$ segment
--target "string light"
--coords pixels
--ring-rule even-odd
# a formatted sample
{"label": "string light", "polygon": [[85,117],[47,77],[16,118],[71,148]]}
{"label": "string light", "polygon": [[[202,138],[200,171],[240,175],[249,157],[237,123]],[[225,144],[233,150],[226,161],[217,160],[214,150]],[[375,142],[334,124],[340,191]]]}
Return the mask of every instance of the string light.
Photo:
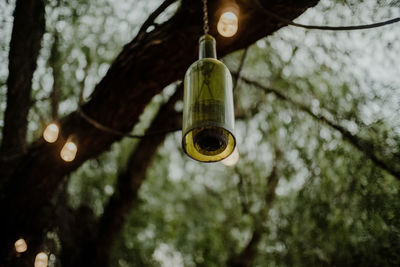
{"label": "string light", "polygon": [[42,252],[41,252],[37,254],[35,258],[34,267],[47,267],[48,265],[48,255],[46,253]]}
{"label": "string light", "polygon": [[236,14],[232,12],[228,11],[230,12],[225,12],[221,15],[217,24],[217,29],[220,35],[224,36],[225,37],[231,37],[235,35],[238,29],[238,18]]}
{"label": "string light", "polygon": [[14,247],[15,245],[15,249],[17,253],[22,253],[26,251],[27,251],[27,245],[24,239],[20,238],[22,239],[19,239],[15,242]]}
{"label": "string light", "polygon": [[222,164],[226,166],[232,166],[236,165],[240,157],[239,151],[238,151],[237,147],[236,147],[230,156],[221,161]]}
{"label": "string light", "polygon": [[58,137],[59,133],[59,128],[57,124],[53,123],[50,123],[45,129],[43,133],[43,137],[47,142],[52,143],[56,141]]}
{"label": "string light", "polygon": [[78,149],[76,144],[69,138],[65,144],[64,145],[60,153],[61,158],[65,161],[68,162],[69,162],[73,161],[76,155]]}

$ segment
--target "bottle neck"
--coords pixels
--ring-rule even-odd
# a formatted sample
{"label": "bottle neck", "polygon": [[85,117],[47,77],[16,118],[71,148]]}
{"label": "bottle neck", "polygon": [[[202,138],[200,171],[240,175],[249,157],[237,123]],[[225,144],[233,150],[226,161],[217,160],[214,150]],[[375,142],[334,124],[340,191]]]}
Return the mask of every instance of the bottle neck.
{"label": "bottle neck", "polygon": [[199,40],[199,59],[208,58],[212,58],[216,59],[217,58],[216,51],[216,42],[214,38],[210,35],[206,34],[202,36],[201,36]]}

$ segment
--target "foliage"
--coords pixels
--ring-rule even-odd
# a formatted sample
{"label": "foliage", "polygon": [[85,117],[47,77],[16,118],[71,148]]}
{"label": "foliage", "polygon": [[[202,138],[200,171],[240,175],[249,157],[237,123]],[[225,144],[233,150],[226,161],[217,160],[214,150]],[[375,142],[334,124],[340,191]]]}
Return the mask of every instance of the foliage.
{"label": "foliage", "polygon": [[[235,125],[241,158],[235,169],[218,164],[201,164],[188,159],[180,149],[180,133],[171,134],[159,149],[147,173],[147,177],[113,252],[113,266],[223,266],[234,255],[240,253],[250,240],[256,225],[262,224],[263,236],[257,247],[255,266],[395,266],[400,264],[400,186],[397,179],[378,167],[364,154],[343,138],[340,132],[273,94],[267,94],[255,86],[239,80],[235,96],[236,108],[240,118]],[[369,31],[351,32],[322,32],[286,27],[270,37],[260,40],[249,48],[241,75],[272,88],[359,137],[365,146],[377,156],[395,168],[400,169],[400,116],[400,78],[398,68],[400,41],[394,25]],[[72,1],[48,0],[46,12],[47,28],[34,81],[32,98],[36,101],[30,115],[29,133],[30,141],[40,135],[46,122],[51,120],[49,96],[56,82],[61,89],[59,108],[60,116],[76,109],[81,92],[86,100],[92,89],[105,73],[122,46],[133,38],[139,26],[160,1]],[[127,139],[113,145],[109,152],[87,162],[71,175],[68,186],[70,205],[75,208],[87,204],[99,217],[114,187],[116,176],[124,169],[128,155],[139,141]],[[372,1],[323,1],[315,8],[306,12],[298,21],[310,24],[345,25],[358,24],[399,16],[398,1]],[[7,46],[11,29],[11,12],[14,2],[0,4],[5,23],[0,29],[2,35],[0,56],[3,63],[0,69],[0,110],[5,108]],[[172,93],[168,87],[163,93],[155,97],[144,113],[134,132],[141,132],[146,128],[159,107]],[[275,163],[279,180],[275,200],[266,216],[260,216],[268,203],[264,202],[268,178]],[[233,73],[237,70],[243,51],[238,51],[223,59]],[[52,50],[57,35],[59,46]],[[282,157],[276,157],[276,151],[282,151]]]}

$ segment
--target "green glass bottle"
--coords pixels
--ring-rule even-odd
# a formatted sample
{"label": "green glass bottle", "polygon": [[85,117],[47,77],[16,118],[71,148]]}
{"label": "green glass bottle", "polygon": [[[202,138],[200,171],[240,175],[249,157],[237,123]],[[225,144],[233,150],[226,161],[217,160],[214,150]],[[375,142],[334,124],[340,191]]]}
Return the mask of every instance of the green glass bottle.
{"label": "green glass bottle", "polygon": [[214,162],[222,160],[230,155],[234,150],[236,143],[233,133],[234,129],[234,116],[232,86],[232,78],[228,69],[223,63],[216,59],[215,39],[210,35],[206,34],[201,37],[199,41],[199,60],[193,63],[187,71],[185,76],[184,85],[184,99],[182,141],[183,150],[187,155],[196,160],[203,162]]}

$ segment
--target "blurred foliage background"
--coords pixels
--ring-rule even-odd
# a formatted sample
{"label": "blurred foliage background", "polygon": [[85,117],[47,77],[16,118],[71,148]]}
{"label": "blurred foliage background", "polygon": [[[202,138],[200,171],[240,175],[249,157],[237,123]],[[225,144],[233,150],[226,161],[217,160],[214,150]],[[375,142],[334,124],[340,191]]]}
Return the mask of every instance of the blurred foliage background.
{"label": "blurred foliage background", "polygon": [[[222,266],[245,249],[255,232],[261,233],[256,249],[255,266],[400,266],[400,188],[398,180],[372,162],[366,155],[345,139],[341,133],[325,122],[323,118],[357,136],[374,155],[395,169],[400,170],[400,31],[397,24],[372,30],[345,32],[306,30],[288,26],[249,47],[235,94],[235,103],[238,116],[236,130],[240,159],[236,167],[227,167],[219,163],[204,164],[188,159],[180,149],[180,132],[170,134],[161,147],[148,170],[147,177],[113,252],[113,266]],[[79,99],[88,99],[95,85],[102,77],[125,43],[132,39],[147,16],[160,4],[159,0],[144,1],[102,0],[89,1],[75,0],[48,0],[46,7],[46,32],[33,83],[33,106],[29,115],[29,139],[33,140],[42,134],[45,125],[53,119],[50,100],[54,87],[59,88],[58,117],[77,109]],[[97,216],[101,216],[104,204],[113,193],[116,175],[126,167],[126,159],[139,140],[124,139],[99,157],[88,161],[70,176],[68,184],[69,205],[76,208],[83,203],[91,207]],[[323,1],[296,20],[301,23],[317,25],[354,25],[380,21],[400,15],[400,1],[366,1]],[[7,58],[13,17],[14,0],[0,2],[0,61],[0,108],[3,115],[6,103]],[[140,133],[144,131],[159,108],[173,92],[173,87],[168,87],[147,107],[134,131]],[[244,51],[238,51],[222,59],[232,72],[236,73]],[[287,98],[282,99],[255,86],[249,80],[275,90]],[[158,22],[166,21],[177,8],[178,2],[159,17]],[[51,258],[53,267],[57,265],[56,255]],[[276,187],[269,182],[276,178]],[[177,103],[176,108],[181,109],[183,103]]]}

